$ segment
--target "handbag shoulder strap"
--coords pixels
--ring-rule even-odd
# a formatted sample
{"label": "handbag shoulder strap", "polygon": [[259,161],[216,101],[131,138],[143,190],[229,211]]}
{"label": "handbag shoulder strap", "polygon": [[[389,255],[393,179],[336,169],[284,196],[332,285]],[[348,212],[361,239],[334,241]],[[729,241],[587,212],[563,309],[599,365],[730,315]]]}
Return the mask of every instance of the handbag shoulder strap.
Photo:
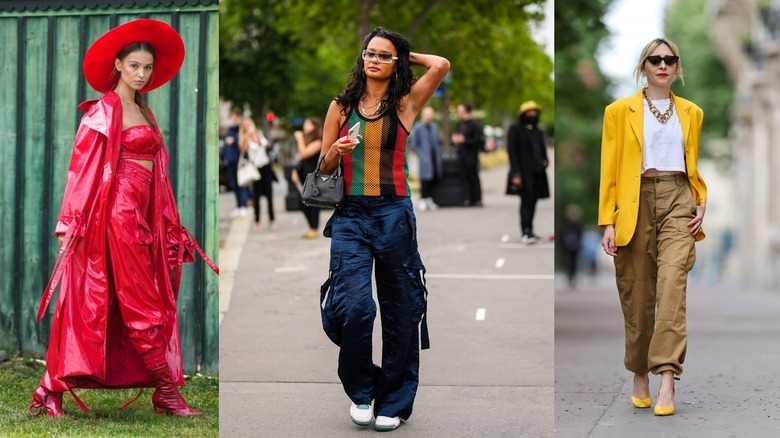
{"label": "handbag shoulder strap", "polygon": [[[337,177],[341,177],[342,170],[341,168],[341,164],[342,158],[340,155],[339,160],[339,161],[337,165],[336,170],[333,174]],[[318,175],[321,173],[320,170],[321,163],[322,163],[326,155],[322,155],[318,161],[317,166],[315,169],[315,174]]]}

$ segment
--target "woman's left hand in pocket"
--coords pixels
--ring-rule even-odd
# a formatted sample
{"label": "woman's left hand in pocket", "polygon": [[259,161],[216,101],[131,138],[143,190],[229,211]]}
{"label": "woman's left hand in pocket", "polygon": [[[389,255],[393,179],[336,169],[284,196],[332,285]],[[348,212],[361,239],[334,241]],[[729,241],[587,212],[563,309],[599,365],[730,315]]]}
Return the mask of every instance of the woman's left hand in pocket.
{"label": "woman's left hand in pocket", "polygon": [[692,236],[695,237],[698,235],[701,230],[701,227],[706,209],[706,204],[701,204],[696,206],[696,211],[695,216],[687,225]]}

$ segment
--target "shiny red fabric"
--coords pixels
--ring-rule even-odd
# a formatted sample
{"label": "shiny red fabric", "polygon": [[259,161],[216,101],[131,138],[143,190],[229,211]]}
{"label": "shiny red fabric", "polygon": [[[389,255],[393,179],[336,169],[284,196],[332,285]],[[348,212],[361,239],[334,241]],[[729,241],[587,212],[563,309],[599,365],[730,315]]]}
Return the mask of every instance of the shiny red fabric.
{"label": "shiny red fabric", "polygon": [[[144,211],[143,223],[126,220],[117,226],[111,213],[118,210],[133,211],[135,202],[117,187],[139,180],[117,178],[120,168],[120,146],[122,135],[122,106],[118,95],[112,91],[97,100],[85,102],[78,107],[86,111],[77,132],[59,219],[55,232],[66,237],[39,310],[39,318],[43,316],[50,293],[61,279],[47,355],[47,372],[40,385],[57,393],[74,387],[94,388],[153,387],[154,380],[145,367],[137,349],[130,341],[130,327],[143,331],[159,322],[167,365],[176,385],[183,385],[183,376],[176,304],[181,261],[194,261],[192,249],[198,245],[189,241],[189,232],[181,225],[168,174],[168,157],[164,144],[153,158],[153,170],[149,176],[148,211]],[[123,237],[148,244],[151,266],[140,266],[135,258],[110,253],[109,234],[115,232],[128,227]],[[132,311],[120,312],[117,296],[117,285],[126,293],[132,293],[133,286],[143,287],[152,283],[157,289],[139,295],[157,295],[151,301],[129,296]],[[151,278],[141,280],[139,272],[147,273]],[[153,127],[162,142],[159,130]]]}

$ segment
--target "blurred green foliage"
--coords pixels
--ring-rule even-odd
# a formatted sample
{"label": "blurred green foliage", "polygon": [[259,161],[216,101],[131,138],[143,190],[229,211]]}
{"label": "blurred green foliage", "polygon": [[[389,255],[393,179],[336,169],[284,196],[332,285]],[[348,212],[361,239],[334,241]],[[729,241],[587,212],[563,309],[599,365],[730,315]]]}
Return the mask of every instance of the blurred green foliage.
{"label": "blurred green foliage", "polygon": [[702,140],[701,157],[709,157],[706,143],[708,139],[727,137],[730,124],[730,108],[734,98],[733,85],[726,68],[716,55],[710,36],[712,26],[709,13],[705,10],[707,0],[688,0],[683,2],[673,2],[668,6],[664,21],[666,36],[677,45],[680,51],[685,77],[684,87],[678,80],[673,86],[673,92],[695,103],[703,109],[705,115],[702,130]]}
{"label": "blurred green foliage", "polygon": [[556,124],[555,187],[556,234],[561,235],[560,225],[566,205],[577,204],[582,208],[584,225],[596,225],[602,120],[605,106],[613,100],[608,93],[609,82],[600,69],[595,57],[600,40],[609,34],[602,20],[612,0],[575,0],[570,2],[556,4],[555,13],[556,36],[555,69]]}
{"label": "blurred green foliage", "polygon": [[[453,0],[429,0],[417,3],[400,0],[342,0],[322,1],[300,0],[222,0],[220,4],[220,96],[237,104],[248,104],[253,114],[262,114],[269,109],[288,117],[324,116],[331,99],[343,90],[349,75],[356,62],[363,36],[378,25],[400,33],[411,41],[413,51],[444,56],[451,61],[451,81],[447,86],[447,98],[453,102],[468,101],[486,114],[485,123],[498,124],[504,116],[512,121],[521,102],[530,98],[543,105],[542,121],[551,126],[553,121],[553,94],[552,61],[531,37],[532,24],[541,22],[543,0],[480,0],[465,2]],[[416,67],[418,77],[424,72]]]}

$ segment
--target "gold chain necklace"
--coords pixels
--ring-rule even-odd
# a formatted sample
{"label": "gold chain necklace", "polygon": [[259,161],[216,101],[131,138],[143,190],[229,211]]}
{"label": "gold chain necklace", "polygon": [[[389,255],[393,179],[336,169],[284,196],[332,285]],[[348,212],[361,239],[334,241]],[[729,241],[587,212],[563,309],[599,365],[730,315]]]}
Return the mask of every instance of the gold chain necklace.
{"label": "gold chain necklace", "polygon": [[648,104],[649,108],[651,112],[660,123],[665,124],[673,114],[674,104],[673,96],[670,90],[669,94],[669,98],[670,104],[667,110],[662,114],[658,108],[654,105],[650,99],[647,94],[647,88],[643,88],[643,95]]}

